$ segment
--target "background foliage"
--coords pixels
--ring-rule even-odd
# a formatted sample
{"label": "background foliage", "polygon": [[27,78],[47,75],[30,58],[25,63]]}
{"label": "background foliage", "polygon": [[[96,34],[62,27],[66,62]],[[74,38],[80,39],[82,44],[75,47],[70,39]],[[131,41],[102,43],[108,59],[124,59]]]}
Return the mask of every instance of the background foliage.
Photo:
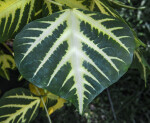
{"label": "background foliage", "polygon": [[[97,97],[88,107],[85,114],[81,117],[78,113],[73,105],[67,102],[62,109],[58,110],[51,115],[51,118],[54,123],[64,123],[68,122],[77,123],[101,123],[101,122],[105,123],[116,122],[133,123],[137,122],[142,123],[146,123],[150,122],[150,111],[147,109],[150,109],[150,99],[149,101],[150,93],[150,78],[148,78],[145,88],[145,82],[140,76],[140,71],[136,70],[134,63],[131,68],[117,83],[110,87]],[[139,10],[130,10],[125,8],[123,9],[117,9],[124,19],[127,20],[137,33],[139,38],[145,43],[148,44],[146,48],[140,47],[141,51],[149,64],[150,62],[150,35],[149,37],[150,31],[150,19],[149,15],[150,11],[150,0],[119,0],[130,6],[138,7],[145,6],[145,9]],[[6,71],[10,73],[10,82],[0,76],[0,97],[7,91],[13,88],[17,87],[21,87],[28,88],[28,82],[22,80],[18,83],[19,74],[17,70],[13,71],[6,68]],[[43,122],[46,123],[48,122],[47,118],[45,115],[45,111],[40,110],[37,119],[33,123]],[[5,53],[9,53],[5,47],[0,44],[0,49],[4,49]],[[6,43],[12,48],[11,40]],[[114,112],[113,112],[111,104],[113,103]],[[8,62],[12,65],[13,62]],[[150,71],[147,71],[147,75],[148,73]],[[2,75],[5,76],[7,75]]]}

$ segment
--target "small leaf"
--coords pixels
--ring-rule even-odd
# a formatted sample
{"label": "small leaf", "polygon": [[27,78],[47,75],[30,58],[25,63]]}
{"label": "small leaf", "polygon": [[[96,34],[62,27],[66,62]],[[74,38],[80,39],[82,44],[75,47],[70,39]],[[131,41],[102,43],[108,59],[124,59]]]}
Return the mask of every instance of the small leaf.
{"label": "small leaf", "polygon": [[142,53],[143,52],[141,52],[138,50],[137,49],[134,53],[134,58],[132,66],[132,68],[138,69],[141,74],[141,78],[143,78],[145,82],[145,87],[146,85],[148,76],[150,75],[150,66],[147,61],[144,57]]}
{"label": "small leaf", "polygon": [[29,91],[23,88],[17,88],[12,90],[11,90],[5,93],[3,97],[0,100],[0,122],[3,123],[28,123],[35,119],[35,118],[37,115],[39,107],[40,102],[40,98],[32,95]]}
{"label": "small leaf", "polygon": [[9,73],[8,69],[14,69],[16,65],[15,66],[15,62],[12,56],[7,54],[4,54],[3,51],[0,51],[0,75],[8,80],[10,80]]}

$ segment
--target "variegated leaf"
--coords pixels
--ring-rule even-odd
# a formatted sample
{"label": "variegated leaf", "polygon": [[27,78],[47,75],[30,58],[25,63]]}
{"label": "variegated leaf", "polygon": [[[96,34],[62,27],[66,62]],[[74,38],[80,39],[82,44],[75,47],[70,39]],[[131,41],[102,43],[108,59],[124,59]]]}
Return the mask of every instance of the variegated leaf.
{"label": "variegated leaf", "polygon": [[70,8],[77,8],[85,10],[95,11],[99,11],[104,14],[109,15],[111,15],[115,17],[121,18],[117,12],[110,6],[110,4],[109,0],[44,0],[43,12],[44,16],[45,16],[49,14],[51,14],[55,12],[60,11],[67,8],[67,7]]}
{"label": "variegated leaf", "polygon": [[135,44],[136,42],[136,47],[143,46],[145,47],[146,45],[138,38],[136,33],[132,28],[129,23],[125,21],[119,14],[111,5],[112,5],[111,1],[107,0],[94,0],[95,8],[91,9],[94,10],[95,10],[96,7],[98,7],[101,13],[108,15],[110,15],[119,19],[126,24],[128,24],[128,25],[132,31],[134,36]]}
{"label": "variegated leaf", "polygon": [[74,9],[68,9],[63,11],[56,13],[42,19],[37,20],[31,23],[24,28],[16,37],[14,44],[15,60],[18,68],[21,74],[29,81],[41,88],[47,89],[51,92],[64,98],[70,100],[79,110],[81,114],[87,105],[87,104],[91,102],[94,98],[106,88],[110,85],[117,81],[127,70],[132,61],[133,53],[135,46],[133,35],[128,26],[119,20],[109,16],[94,12],[84,10]]}
{"label": "variegated leaf", "polygon": [[40,97],[33,96],[29,91],[23,88],[18,88],[11,90],[7,92],[4,95],[0,100],[0,122],[3,123],[29,123],[33,120],[34,120],[38,112],[40,101]]}
{"label": "variegated leaf", "polygon": [[35,17],[39,15],[42,11],[41,12],[42,7],[39,7],[41,2],[40,0],[0,0],[0,42],[6,41],[7,39],[12,38],[20,31],[23,27],[24,26],[29,22],[34,19],[35,19]]}
{"label": "variegated leaf", "polygon": [[57,12],[67,8],[77,8],[85,10],[96,11],[98,11],[99,13],[99,11],[104,14],[110,15],[117,16],[115,10],[112,9],[109,5],[109,4],[108,0],[44,0],[43,9],[43,16],[46,16],[55,12]]}
{"label": "variegated leaf", "polygon": [[67,8],[78,8],[80,9],[89,10],[90,6],[91,0],[44,0],[43,7],[43,12],[42,10],[43,16],[46,16],[51,14],[55,12],[57,12]]}
{"label": "variegated leaf", "polygon": [[6,54],[2,53],[4,52],[0,50],[0,76],[1,76],[7,79],[8,80],[10,80],[9,73],[8,69],[9,70],[10,69],[14,69],[16,67],[14,59],[11,55]]}

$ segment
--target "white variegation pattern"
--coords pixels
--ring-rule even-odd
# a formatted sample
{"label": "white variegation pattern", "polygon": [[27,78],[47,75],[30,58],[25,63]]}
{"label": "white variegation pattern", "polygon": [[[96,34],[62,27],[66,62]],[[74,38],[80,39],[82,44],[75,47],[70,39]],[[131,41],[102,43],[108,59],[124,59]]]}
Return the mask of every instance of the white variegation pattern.
{"label": "white variegation pattern", "polygon": [[[56,75],[65,64],[70,63],[71,65],[71,70],[67,76],[61,87],[59,87],[60,89],[64,87],[68,80],[73,77],[74,84],[73,84],[68,93],[75,89],[76,90],[75,94],[77,97],[78,108],[81,114],[84,109],[85,102],[88,98],[85,92],[89,94],[89,95],[93,95],[91,91],[86,88],[85,85],[91,87],[97,93],[96,87],[85,79],[85,75],[91,78],[94,82],[96,84],[103,87],[102,83],[95,74],[94,74],[87,68],[82,64],[86,61],[89,64],[104,78],[105,78],[108,83],[112,82],[110,75],[100,67],[97,64],[83,49],[84,43],[91,49],[99,55],[95,57],[101,56],[111,67],[112,71],[116,71],[115,74],[119,77],[122,70],[117,65],[114,61],[115,61],[126,66],[126,60],[119,57],[110,55],[109,56],[105,50],[110,47],[105,47],[101,48],[90,39],[81,29],[81,23],[88,23],[91,27],[91,32],[93,31],[92,29],[97,29],[99,34],[100,33],[108,36],[108,40],[113,41],[117,45],[123,49],[119,52],[124,52],[128,57],[132,56],[132,49],[130,52],[129,46],[126,46],[126,43],[123,42],[122,39],[127,39],[125,40],[132,39],[132,35],[123,34],[120,36],[115,35],[114,31],[124,30],[124,27],[121,26],[108,28],[102,23],[113,22],[117,20],[113,18],[106,16],[99,20],[94,19],[94,16],[99,13],[93,13],[76,9],[68,9],[64,11],[57,17],[55,21],[42,20],[38,20],[38,23],[50,25],[45,28],[33,27],[26,28],[25,31],[38,31],[42,33],[37,37],[24,35],[23,39],[32,39],[33,41],[29,43],[22,42],[23,46],[29,45],[25,52],[21,53],[21,58],[17,64],[19,68],[23,65],[24,60],[33,53],[35,49],[43,44],[46,38],[53,35],[55,30],[61,25],[67,24],[67,26],[64,30],[60,37],[56,39],[52,46],[50,47],[48,51],[40,62],[38,66],[33,73],[32,78],[26,78],[31,80],[36,78],[41,69],[43,69],[48,60],[49,60],[60,45],[67,41],[68,49],[66,49],[66,53],[59,62],[57,66],[49,77],[49,82],[48,80],[45,88],[49,87]],[[16,46],[16,50],[17,49],[20,45]],[[17,37],[16,40],[20,40]]]}
{"label": "white variegation pattern", "polygon": [[35,13],[35,3],[40,1],[34,0],[6,0],[4,1],[0,1],[0,33],[0,42],[3,41],[8,40],[6,39],[12,38],[12,36],[20,30],[24,25],[28,23],[32,20],[34,19],[32,18],[42,12],[41,9],[43,8],[39,8],[39,11]]}
{"label": "white variegation pattern", "polygon": [[[6,93],[8,95],[3,97],[2,97],[0,101],[0,118],[0,122],[5,123],[14,123],[19,122],[31,122],[31,119],[32,121],[34,116],[35,118],[35,114],[36,114],[40,104],[40,99],[39,97],[35,97],[28,92],[28,90],[24,89],[19,89],[19,88],[10,91]],[[7,113],[8,109],[10,109],[10,112],[8,112]],[[6,112],[3,112],[1,111],[6,110]],[[27,114],[30,114],[28,117]],[[15,104],[14,102],[15,99]]]}

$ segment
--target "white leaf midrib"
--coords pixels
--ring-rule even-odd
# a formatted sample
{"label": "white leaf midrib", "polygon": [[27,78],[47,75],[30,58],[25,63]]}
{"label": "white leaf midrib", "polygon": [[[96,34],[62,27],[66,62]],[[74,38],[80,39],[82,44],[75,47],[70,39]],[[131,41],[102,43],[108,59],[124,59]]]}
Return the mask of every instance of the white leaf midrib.
{"label": "white leaf midrib", "polygon": [[[113,34],[115,33],[112,33],[113,28],[109,29],[111,30],[108,29],[103,25],[102,26],[103,19],[101,23],[100,21],[95,21],[92,17],[86,16],[84,16],[86,15],[81,12],[82,11],[74,10],[77,14],[78,18],[83,20],[88,23],[92,25],[92,27],[99,28],[99,32],[100,31],[104,33],[105,31],[105,35],[106,34],[112,38],[112,40],[113,38],[116,43],[117,43],[124,49],[128,52],[128,55],[130,53],[129,49],[125,46],[125,44],[121,42],[119,38],[115,35]],[[118,27],[116,28],[115,26],[116,30],[117,29],[122,27]],[[111,18],[108,18],[108,22],[109,20]],[[107,21],[107,19],[104,20]]]}
{"label": "white leaf midrib", "polygon": [[76,88],[76,93],[78,101],[79,108],[79,112],[81,113],[83,112],[84,92],[84,86],[83,82],[84,82],[83,78],[83,74],[80,69],[81,69],[81,64],[82,66],[83,61],[80,56],[78,51],[81,51],[82,49],[82,45],[79,38],[77,38],[75,34],[76,32],[80,32],[80,23],[76,16],[77,15],[73,12],[75,11],[70,11],[70,15],[68,21],[68,25],[70,28],[71,33],[68,43],[69,41],[70,50],[72,50],[71,64],[74,75],[74,80],[75,82],[73,86],[71,87]]}

